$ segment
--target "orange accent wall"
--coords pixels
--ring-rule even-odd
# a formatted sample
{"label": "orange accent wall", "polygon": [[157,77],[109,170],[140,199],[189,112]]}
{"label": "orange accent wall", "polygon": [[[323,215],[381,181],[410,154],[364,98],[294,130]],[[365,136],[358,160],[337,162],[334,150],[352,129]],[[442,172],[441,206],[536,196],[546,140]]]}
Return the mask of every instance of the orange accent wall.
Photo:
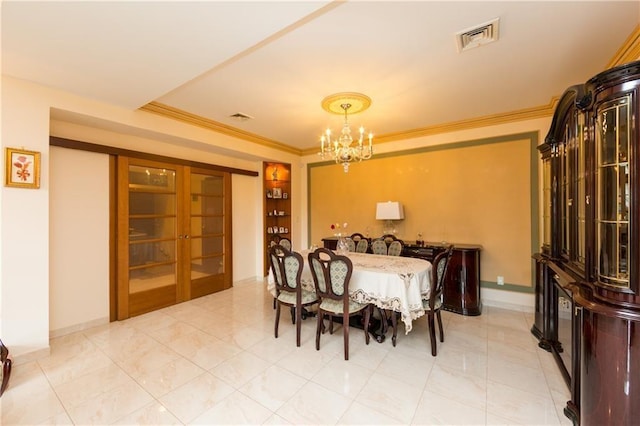
{"label": "orange accent wall", "polygon": [[375,219],[376,202],[399,201],[404,205],[405,220],[396,222],[398,238],[415,241],[417,232],[422,232],[424,241],[442,241],[482,245],[481,260],[481,281],[495,282],[498,275],[504,276],[506,283],[527,287],[531,286],[531,150],[531,139],[495,142],[482,142],[478,145],[464,144],[452,148],[445,145],[407,155],[382,156],[351,165],[349,173],[344,173],[342,167],[333,163],[310,168],[309,181],[310,219],[310,243],[321,246],[321,238],[333,235],[329,224],[339,222],[348,222],[347,234],[359,232],[372,237],[381,236],[383,223]]}

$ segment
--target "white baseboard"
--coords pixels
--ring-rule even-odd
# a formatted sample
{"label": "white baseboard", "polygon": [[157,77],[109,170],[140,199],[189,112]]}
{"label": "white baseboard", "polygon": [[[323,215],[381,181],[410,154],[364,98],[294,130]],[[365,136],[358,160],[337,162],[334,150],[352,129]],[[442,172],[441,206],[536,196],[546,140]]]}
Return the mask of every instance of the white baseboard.
{"label": "white baseboard", "polygon": [[21,352],[21,348],[17,348],[13,347],[9,348],[9,356],[12,360],[12,363],[15,367],[16,365],[25,364],[46,357],[50,355],[50,347],[48,346],[44,348],[31,348],[25,349]]}
{"label": "white baseboard", "polygon": [[233,282],[233,286],[240,286],[250,284],[254,284],[257,282],[261,282],[265,281],[265,277],[259,277],[253,276],[255,277],[252,277],[237,281]]}
{"label": "white baseboard", "polygon": [[530,313],[535,312],[535,295],[532,293],[525,293],[499,290],[487,288],[482,288],[482,304],[485,306],[491,306],[506,309]]}
{"label": "white baseboard", "polygon": [[54,330],[50,330],[49,335],[49,339],[60,337],[97,326],[107,324],[109,323],[109,318],[107,317],[102,318],[79,324]]}

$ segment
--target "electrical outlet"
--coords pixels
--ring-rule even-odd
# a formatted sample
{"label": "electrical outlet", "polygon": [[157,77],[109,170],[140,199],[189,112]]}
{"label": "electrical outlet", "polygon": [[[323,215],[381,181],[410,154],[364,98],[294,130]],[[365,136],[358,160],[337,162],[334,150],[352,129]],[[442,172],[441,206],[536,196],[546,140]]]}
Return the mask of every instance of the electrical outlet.
{"label": "electrical outlet", "polygon": [[497,285],[504,285],[504,277],[502,276],[497,276]]}

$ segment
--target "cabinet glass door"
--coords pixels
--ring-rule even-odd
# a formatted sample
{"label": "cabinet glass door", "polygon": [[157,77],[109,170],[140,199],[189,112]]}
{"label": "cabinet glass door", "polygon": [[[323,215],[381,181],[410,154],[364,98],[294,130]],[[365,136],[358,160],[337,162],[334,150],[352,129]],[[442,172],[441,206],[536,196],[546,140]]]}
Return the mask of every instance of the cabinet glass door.
{"label": "cabinet glass door", "polygon": [[629,266],[628,239],[630,202],[629,183],[629,166],[628,159],[630,139],[630,112],[631,94],[603,104],[597,111],[596,136],[596,158],[597,162],[596,175],[598,204],[596,212],[596,226],[597,272],[599,281],[608,285],[623,288],[629,288]]}
{"label": "cabinet glass door", "polygon": [[583,113],[577,113],[576,124],[576,134],[577,162],[575,179],[576,191],[577,194],[575,202],[576,206],[576,261],[584,267],[586,256],[586,247],[585,243],[586,237],[586,174],[585,169],[586,165],[585,150],[585,139],[584,135],[585,123],[585,119]]}
{"label": "cabinet glass door", "polygon": [[542,176],[543,174],[543,201],[542,219],[543,225],[543,241],[542,248],[546,253],[550,253],[551,239],[551,217],[552,199],[551,170],[551,157],[546,157],[543,160]]}

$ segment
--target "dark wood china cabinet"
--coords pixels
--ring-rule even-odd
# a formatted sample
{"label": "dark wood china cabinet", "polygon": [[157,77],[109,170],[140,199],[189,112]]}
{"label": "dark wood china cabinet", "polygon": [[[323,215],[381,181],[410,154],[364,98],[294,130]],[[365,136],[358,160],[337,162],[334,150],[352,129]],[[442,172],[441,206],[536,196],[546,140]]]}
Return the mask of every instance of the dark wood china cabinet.
{"label": "dark wood china cabinet", "polygon": [[540,252],[534,254],[536,302],[533,333],[539,340],[539,346],[552,352],[572,394],[564,412],[575,424],[590,425],[617,424],[637,424],[640,420],[640,265],[640,119],[640,61],[604,71],[583,84],[568,88],[558,103],[548,135],[539,150],[542,158],[543,181],[542,196],[543,243]]}

